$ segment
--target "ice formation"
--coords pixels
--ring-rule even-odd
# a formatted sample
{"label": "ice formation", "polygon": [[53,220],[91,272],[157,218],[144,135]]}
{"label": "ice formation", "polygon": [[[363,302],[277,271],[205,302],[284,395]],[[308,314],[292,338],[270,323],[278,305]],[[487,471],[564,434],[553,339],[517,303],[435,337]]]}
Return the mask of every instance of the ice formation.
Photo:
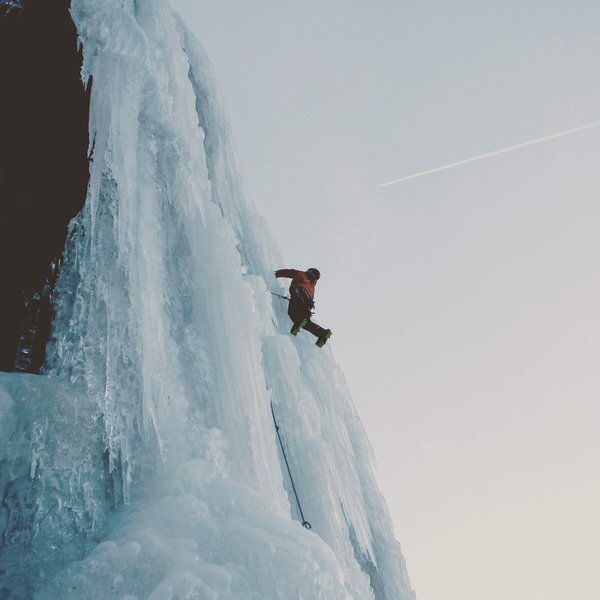
{"label": "ice formation", "polygon": [[[373,478],[371,450],[341,373],[328,348],[318,349],[308,334],[290,338],[285,302],[268,292],[280,291],[272,270],[283,265],[269,232],[247,197],[232,150],[228,122],[205,54],[165,0],[73,0],[71,9],[84,51],[83,80],[93,79],[90,116],[91,178],[85,207],[72,223],[57,291],[57,317],[45,375],[0,374],[0,449],[3,502],[1,510],[0,594],[3,598],[238,599],[414,599],[386,506]],[[272,405],[303,513],[313,529],[304,528],[274,427]]]}

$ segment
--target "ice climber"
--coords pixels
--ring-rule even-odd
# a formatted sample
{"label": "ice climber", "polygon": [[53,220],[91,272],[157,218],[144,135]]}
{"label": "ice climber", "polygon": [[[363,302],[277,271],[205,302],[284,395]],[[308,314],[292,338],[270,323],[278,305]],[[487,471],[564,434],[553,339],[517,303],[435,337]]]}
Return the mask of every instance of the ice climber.
{"label": "ice climber", "polygon": [[306,271],[302,271],[294,269],[282,269],[275,271],[275,277],[292,278],[289,290],[290,292],[290,298],[288,308],[288,313],[293,323],[290,333],[296,336],[302,327],[317,337],[316,345],[322,347],[327,341],[332,334],[332,330],[324,328],[311,321],[312,311],[314,307],[314,292],[316,284],[320,276],[319,270],[315,268],[310,268]]}

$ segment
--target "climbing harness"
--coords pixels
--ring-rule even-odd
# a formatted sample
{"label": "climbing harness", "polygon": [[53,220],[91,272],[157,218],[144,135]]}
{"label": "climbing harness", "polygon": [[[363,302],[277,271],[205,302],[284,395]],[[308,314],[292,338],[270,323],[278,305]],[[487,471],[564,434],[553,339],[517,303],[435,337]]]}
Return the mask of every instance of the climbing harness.
{"label": "climbing harness", "polygon": [[280,429],[277,423],[272,402],[271,405],[271,410],[276,431],[279,442],[280,447],[283,455],[289,477],[295,497],[298,508],[302,521],[302,526],[309,530],[312,528],[310,523],[306,521],[300,503],[299,499],[294,482],[291,472],[290,467],[284,447],[280,433]]}

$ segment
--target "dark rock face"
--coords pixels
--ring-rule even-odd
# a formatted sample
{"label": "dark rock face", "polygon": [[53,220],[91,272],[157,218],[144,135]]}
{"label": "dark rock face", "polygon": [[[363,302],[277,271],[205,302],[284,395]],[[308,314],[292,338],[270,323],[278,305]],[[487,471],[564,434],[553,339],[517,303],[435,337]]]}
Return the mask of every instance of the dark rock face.
{"label": "dark rock face", "polygon": [[69,13],[70,0],[0,0],[0,323],[0,370],[14,371],[21,336],[33,318],[36,331],[35,351],[29,365],[19,370],[38,371],[41,366],[51,311],[35,313],[37,296],[42,293],[54,257],[60,256],[64,247],[68,222],[83,207],[88,179],[88,155],[89,90],[85,91],[80,77],[82,57],[77,47],[77,34]]}

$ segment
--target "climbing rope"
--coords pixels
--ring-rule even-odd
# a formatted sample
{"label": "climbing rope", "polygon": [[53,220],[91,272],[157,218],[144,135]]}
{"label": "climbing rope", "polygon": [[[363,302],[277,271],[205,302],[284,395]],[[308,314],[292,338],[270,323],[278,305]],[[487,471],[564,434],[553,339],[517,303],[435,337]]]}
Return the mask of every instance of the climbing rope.
{"label": "climbing rope", "polygon": [[284,447],[280,433],[280,429],[277,423],[272,402],[271,404],[271,410],[276,431],[279,442],[280,447],[283,455],[289,477],[295,497],[298,508],[302,521],[302,526],[309,530],[311,529],[311,524],[307,522],[304,516],[294,482],[291,472],[290,467]]}
{"label": "climbing rope", "polygon": [[285,296],[277,293],[271,292],[269,292],[273,295],[278,297],[289,301],[291,299],[287,296]]}

